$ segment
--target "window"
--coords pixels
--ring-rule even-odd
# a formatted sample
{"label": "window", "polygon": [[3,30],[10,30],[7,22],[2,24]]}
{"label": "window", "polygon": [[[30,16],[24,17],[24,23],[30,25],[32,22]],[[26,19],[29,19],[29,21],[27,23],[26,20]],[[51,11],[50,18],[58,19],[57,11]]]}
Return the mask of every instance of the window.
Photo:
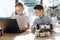
{"label": "window", "polygon": [[11,14],[14,10],[15,12],[15,0],[7,0],[3,1],[5,0],[0,0],[0,17],[11,17]]}
{"label": "window", "polygon": [[[45,11],[46,15],[50,15],[50,14],[54,16],[57,16],[60,15],[59,10],[60,10],[59,6],[60,6],[60,1],[59,0],[43,0],[43,5],[45,10],[44,11]],[[55,8],[54,7],[55,7]],[[54,9],[53,8],[54,8]]]}

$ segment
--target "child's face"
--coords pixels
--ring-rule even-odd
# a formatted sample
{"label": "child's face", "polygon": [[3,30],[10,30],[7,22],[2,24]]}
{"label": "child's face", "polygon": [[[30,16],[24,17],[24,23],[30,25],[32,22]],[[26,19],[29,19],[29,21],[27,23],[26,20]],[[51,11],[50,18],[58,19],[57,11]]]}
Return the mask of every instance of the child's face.
{"label": "child's face", "polygon": [[38,16],[42,16],[43,14],[43,10],[39,10],[35,9],[34,12],[35,10],[35,15]]}
{"label": "child's face", "polygon": [[15,8],[16,12],[18,15],[22,15],[23,13],[24,7],[20,6],[16,6]]}

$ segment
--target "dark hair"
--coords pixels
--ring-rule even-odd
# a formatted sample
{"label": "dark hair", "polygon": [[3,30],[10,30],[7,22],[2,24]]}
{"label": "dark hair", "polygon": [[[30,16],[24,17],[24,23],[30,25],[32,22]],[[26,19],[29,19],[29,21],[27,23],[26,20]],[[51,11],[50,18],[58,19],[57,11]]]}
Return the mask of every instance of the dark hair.
{"label": "dark hair", "polygon": [[33,8],[39,10],[44,10],[44,9],[42,5],[37,5]]}
{"label": "dark hair", "polygon": [[18,6],[22,6],[23,8],[23,4],[19,2],[17,3],[16,3],[15,7]]}

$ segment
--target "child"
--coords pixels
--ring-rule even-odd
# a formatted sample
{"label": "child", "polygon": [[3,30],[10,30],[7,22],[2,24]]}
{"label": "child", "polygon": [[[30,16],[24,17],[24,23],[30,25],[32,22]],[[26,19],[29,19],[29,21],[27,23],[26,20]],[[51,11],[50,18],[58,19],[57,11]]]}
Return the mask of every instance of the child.
{"label": "child", "polygon": [[42,5],[37,5],[34,7],[35,15],[39,17],[35,19],[31,28],[32,31],[34,31],[34,29],[37,29],[37,26],[35,25],[40,24],[45,24],[43,23],[47,24],[51,24],[52,23],[50,17],[44,15],[44,10]]}
{"label": "child", "polygon": [[17,4],[16,2],[15,9],[17,11],[14,11],[18,14],[14,16],[13,19],[16,19],[20,30],[25,30],[29,29],[30,25],[29,27],[29,17],[23,14],[24,8],[23,4],[19,2]]}

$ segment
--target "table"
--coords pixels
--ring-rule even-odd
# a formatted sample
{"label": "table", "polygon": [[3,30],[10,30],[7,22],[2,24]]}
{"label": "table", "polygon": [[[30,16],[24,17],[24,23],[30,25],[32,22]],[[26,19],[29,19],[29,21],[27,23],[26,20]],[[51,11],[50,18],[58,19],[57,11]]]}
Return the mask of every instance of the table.
{"label": "table", "polygon": [[26,32],[18,34],[14,34],[6,33],[4,35],[0,37],[0,40],[59,40],[60,38],[60,33],[52,32],[51,36],[47,37],[35,37],[34,33],[29,32],[31,31],[26,31]]}

